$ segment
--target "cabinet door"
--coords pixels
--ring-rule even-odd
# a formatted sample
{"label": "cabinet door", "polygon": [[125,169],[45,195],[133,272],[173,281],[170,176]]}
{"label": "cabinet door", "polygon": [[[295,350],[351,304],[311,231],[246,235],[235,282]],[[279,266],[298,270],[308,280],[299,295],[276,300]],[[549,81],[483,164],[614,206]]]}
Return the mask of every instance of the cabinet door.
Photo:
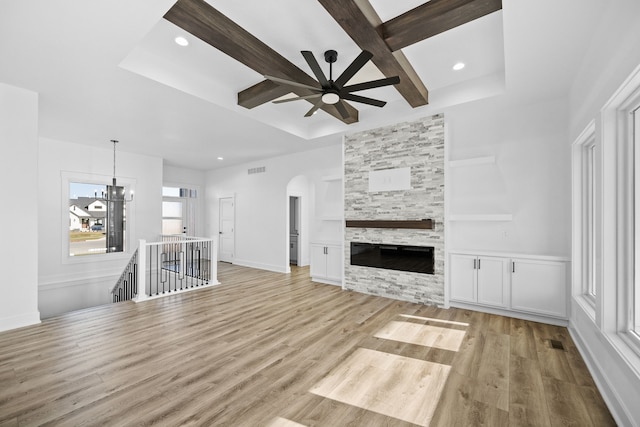
{"label": "cabinet door", "polygon": [[325,246],[321,245],[311,244],[310,265],[310,273],[312,277],[325,277],[327,272],[326,261]]}
{"label": "cabinet door", "polygon": [[476,271],[475,267],[478,259],[475,256],[451,254],[450,259],[450,300],[476,303]]}
{"label": "cabinet door", "polygon": [[513,309],[566,318],[567,314],[566,299],[567,292],[566,263],[557,261],[546,261],[522,259],[512,259],[511,288],[511,305]]}
{"label": "cabinet door", "polygon": [[326,246],[327,250],[326,259],[326,278],[332,280],[342,282],[342,263],[343,263],[341,247],[337,246]]}
{"label": "cabinet door", "polygon": [[508,303],[507,293],[508,289],[507,273],[508,260],[503,258],[493,257],[479,257],[477,265],[477,303],[499,307],[507,307]]}

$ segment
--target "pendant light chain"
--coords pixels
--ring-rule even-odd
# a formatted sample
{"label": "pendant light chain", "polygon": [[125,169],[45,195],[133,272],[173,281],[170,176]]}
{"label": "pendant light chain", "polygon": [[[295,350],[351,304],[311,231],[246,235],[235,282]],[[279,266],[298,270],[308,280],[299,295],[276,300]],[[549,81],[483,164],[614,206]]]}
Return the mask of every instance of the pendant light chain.
{"label": "pendant light chain", "polygon": [[114,139],[110,141],[113,142],[113,184],[115,187],[116,179],[116,145],[119,141]]}

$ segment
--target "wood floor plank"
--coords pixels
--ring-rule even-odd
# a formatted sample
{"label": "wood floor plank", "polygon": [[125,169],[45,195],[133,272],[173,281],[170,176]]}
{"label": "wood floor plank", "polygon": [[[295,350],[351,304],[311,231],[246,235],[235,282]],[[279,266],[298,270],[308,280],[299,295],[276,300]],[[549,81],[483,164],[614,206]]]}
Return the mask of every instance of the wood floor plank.
{"label": "wood floor plank", "polygon": [[544,388],[550,415],[551,426],[574,426],[586,427],[595,426],[592,421],[585,403],[581,398],[580,387],[574,384],[553,378],[549,377],[543,377]]}
{"label": "wood floor plank", "polygon": [[540,368],[537,360],[512,354],[510,364],[509,416],[509,424],[513,426],[520,426],[541,427],[550,426],[550,419]]}
{"label": "wood floor plank", "polygon": [[[613,421],[566,329],[476,312],[427,306],[356,293],[309,281],[309,268],[292,268],[292,274],[280,274],[219,263],[220,285],[139,303],[127,302],[102,306],[45,319],[41,324],[0,333],[0,426],[79,425],[100,425],[333,426],[425,426],[430,415],[424,409],[434,404],[431,426],[555,425],[550,418],[592,423],[584,425],[613,425]],[[565,342],[565,351],[550,349],[548,338]],[[354,356],[377,354],[366,361],[354,362]],[[311,393],[324,384],[326,397]],[[333,395],[340,388],[349,398]],[[415,422],[400,420],[411,415]],[[545,405],[554,411],[544,412]]]}

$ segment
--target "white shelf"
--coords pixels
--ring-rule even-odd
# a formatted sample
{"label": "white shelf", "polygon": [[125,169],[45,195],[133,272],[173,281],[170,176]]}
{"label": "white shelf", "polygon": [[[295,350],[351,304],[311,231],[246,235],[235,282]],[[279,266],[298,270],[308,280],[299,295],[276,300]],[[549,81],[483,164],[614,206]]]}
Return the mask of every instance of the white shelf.
{"label": "white shelf", "polygon": [[485,157],[477,157],[465,159],[455,160],[450,160],[448,163],[449,167],[462,167],[467,166],[487,164],[491,164],[495,163],[495,156],[487,156]]}
{"label": "white shelf", "polygon": [[343,216],[335,215],[323,215],[319,217],[320,220],[325,221],[343,221],[344,219],[344,217]]}
{"label": "white shelf", "polygon": [[459,214],[457,215],[449,215],[446,219],[450,221],[513,221],[513,214]]}
{"label": "white shelf", "polygon": [[328,182],[333,181],[340,181],[343,179],[342,175],[327,175],[329,176],[325,176],[321,177],[321,180],[324,181]]}

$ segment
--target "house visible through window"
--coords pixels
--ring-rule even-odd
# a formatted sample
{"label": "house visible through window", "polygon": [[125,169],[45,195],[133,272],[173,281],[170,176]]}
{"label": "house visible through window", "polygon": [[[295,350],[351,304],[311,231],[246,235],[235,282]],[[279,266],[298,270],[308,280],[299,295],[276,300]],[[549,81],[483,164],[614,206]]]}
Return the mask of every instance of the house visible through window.
{"label": "house visible through window", "polygon": [[[122,187],[113,187],[106,185],[76,182],[69,182],[69,256],[81,256],[124,251],[125,215],[126,209],[124,201],[113,201],[115,192],[123,192]],[[111,194],[107,194],[109,190]]]}

